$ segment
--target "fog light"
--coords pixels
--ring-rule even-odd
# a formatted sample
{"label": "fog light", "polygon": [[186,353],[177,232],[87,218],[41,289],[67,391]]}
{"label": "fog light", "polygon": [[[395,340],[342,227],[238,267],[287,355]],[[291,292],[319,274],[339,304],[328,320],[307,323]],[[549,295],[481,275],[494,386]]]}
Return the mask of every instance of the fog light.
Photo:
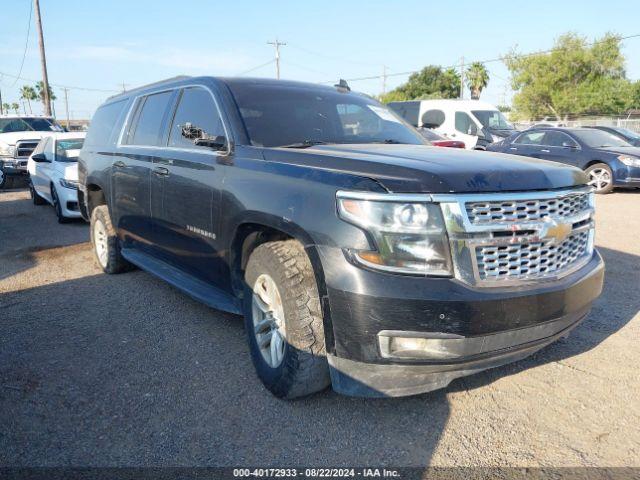
{"label": "fog light", "polygon": [[433,333],[435,335],[442,336],[442,338],[412,337],[395,336],[407,332],[397,332],[383,331],[378,334],[379,345],[382,358],[412,359],[428,359],[439,360],[459,358],[461,353],[459,348],[464,340],[463,336]]}

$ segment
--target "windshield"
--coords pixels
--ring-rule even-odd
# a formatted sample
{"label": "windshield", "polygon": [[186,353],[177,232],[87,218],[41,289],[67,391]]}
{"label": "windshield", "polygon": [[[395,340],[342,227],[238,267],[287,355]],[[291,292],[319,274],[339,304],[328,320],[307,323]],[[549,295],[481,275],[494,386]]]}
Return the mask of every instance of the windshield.
{"label": "windshield", "polygon": [[78,158],[79,153],[85,139],[80,138],[78,139],[64,139],[56,141],[56,161],[63,162],[76,162]]}
{"label": "windshield", "polygon": [[640,134],[637,133],[626,128],[618,127],[612,127],[613,130],[618,132],[622,135],[628,138],[630,138],[636,140],[640,140]]}
{"label": "windshield", "polygon": [[280,85],[256,85],[230,82],[229,86],[233,93],[252,145],[266,147],[288,146],[304,148],[319,143],[391,143],[426,144],[421,136],[400,118],[384,106],[374,100],[359,94],[333,91],[322,88],[305,88]]}
{"label": "windshield", "polygon": [[20,117],[18,118],[0,118],[0,133],[6,133],[28,131],[50,131],[61,132],[64,130],[53,120],[48,118],[36,117]]}
{"label": "windshield", "polygon": [[501,112],[497,110],[476,110],[472,111],[473,115],[478,119],[484,128],[493,129],[514,129],[513,125],[509,123]]}
{"label": "windshield", "polygon": [[619,147],[631,147],[629,143],[615,135],[601,130],[591,129],[585,129],[583,130],[575,130],[571,132],[588,146],[594,148]]}

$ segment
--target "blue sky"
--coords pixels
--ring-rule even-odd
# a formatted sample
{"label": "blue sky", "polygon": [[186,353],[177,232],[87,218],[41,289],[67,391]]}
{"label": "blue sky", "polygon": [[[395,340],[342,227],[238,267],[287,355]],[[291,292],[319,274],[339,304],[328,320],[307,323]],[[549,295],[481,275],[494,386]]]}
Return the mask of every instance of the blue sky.
{"label": "blue sky", "polygon": [[[379,75],[386,64],[389,74],[418,69],[427,64],[451,65],[459,63],[461,55],[468,61],[496,58],[514,48],[526,52],[550,48],[558,35],[572,30],[593,40],[608,31],[623,35],[640,34],[640,2],[618,1],[573,1],[483,2],[460,0],[455,2],[405,1],[390,2],[364,1],[209,1],[115,0],[96,2],[81,0],[40,0],[47,51],[50,83],[55,84],[118,91],[123,81],[129,88],[179,74],[200,75],[237,75],[273,59],[274,51],[266,42],[277,38],[288,43],[281,49],[283,78],[315,82]],[[0,33],[0,73],[18,75],[25,44],[31,0],[4,0]],[[73,118],[87,118],[110,93],[71,89],[69,93],[69,106]],[[509,99],[508,72],[500,62],[487,64],[492,78],[481,98],[495,104]],[[40,79],[37,37],[32,23],[27,52],[21,76],[30,79]],[[627,60],[627,75],[633,79],[640,79],[640,38],[625,41],[623,51]],[[20,86],[29,82],[0,75],[0,86],[4,102],[18,101]],[[382,79],[351,82],[352,89],[375,94],[382,92]],[[275,64],[270,64],[250,72],[251,76],[275,76]],[[57,97],[56,108],[59,118],[63,117],[63,91],[54,87]],[[392,88],[406,80],[406,75],[388,78],[387,87]]]}

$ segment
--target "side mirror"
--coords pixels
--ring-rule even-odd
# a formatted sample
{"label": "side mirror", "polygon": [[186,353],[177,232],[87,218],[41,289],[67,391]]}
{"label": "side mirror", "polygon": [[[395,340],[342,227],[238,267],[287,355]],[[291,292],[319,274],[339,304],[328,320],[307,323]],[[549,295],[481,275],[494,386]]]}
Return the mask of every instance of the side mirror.
{"label": "side mirror", "polygon": [[35,154],[31,156],[31,157],[34,162],[41,163],[50,163],[50,159],[49,161],[44,154],[40,153],[39,154]]}
{"label": "side mirror", "polygon": [[469,127],[468,130],[468,134],[473,136],[477,136],[478,134],[478,129],[476,125],[472,123]]}

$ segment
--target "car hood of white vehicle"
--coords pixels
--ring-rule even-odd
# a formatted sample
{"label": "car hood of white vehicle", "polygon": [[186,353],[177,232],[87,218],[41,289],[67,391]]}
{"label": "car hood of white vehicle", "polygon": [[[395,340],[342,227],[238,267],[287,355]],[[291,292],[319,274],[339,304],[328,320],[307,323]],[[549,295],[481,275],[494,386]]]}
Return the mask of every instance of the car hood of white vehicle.
{"label": "car hood of white vehicle", "polygon": [[77,162],[56,162],[56,168],[64,179],[72,181],[78,181],[78,166]]}
{"label": "car hood of white vehicle", "polygon": [[18,132],[0,133],[0,142],[11,145],[15,145],[17,141],[24,140],[38,140],[45,136],[50,135],[55,132],[21,131],[23,132]]}

